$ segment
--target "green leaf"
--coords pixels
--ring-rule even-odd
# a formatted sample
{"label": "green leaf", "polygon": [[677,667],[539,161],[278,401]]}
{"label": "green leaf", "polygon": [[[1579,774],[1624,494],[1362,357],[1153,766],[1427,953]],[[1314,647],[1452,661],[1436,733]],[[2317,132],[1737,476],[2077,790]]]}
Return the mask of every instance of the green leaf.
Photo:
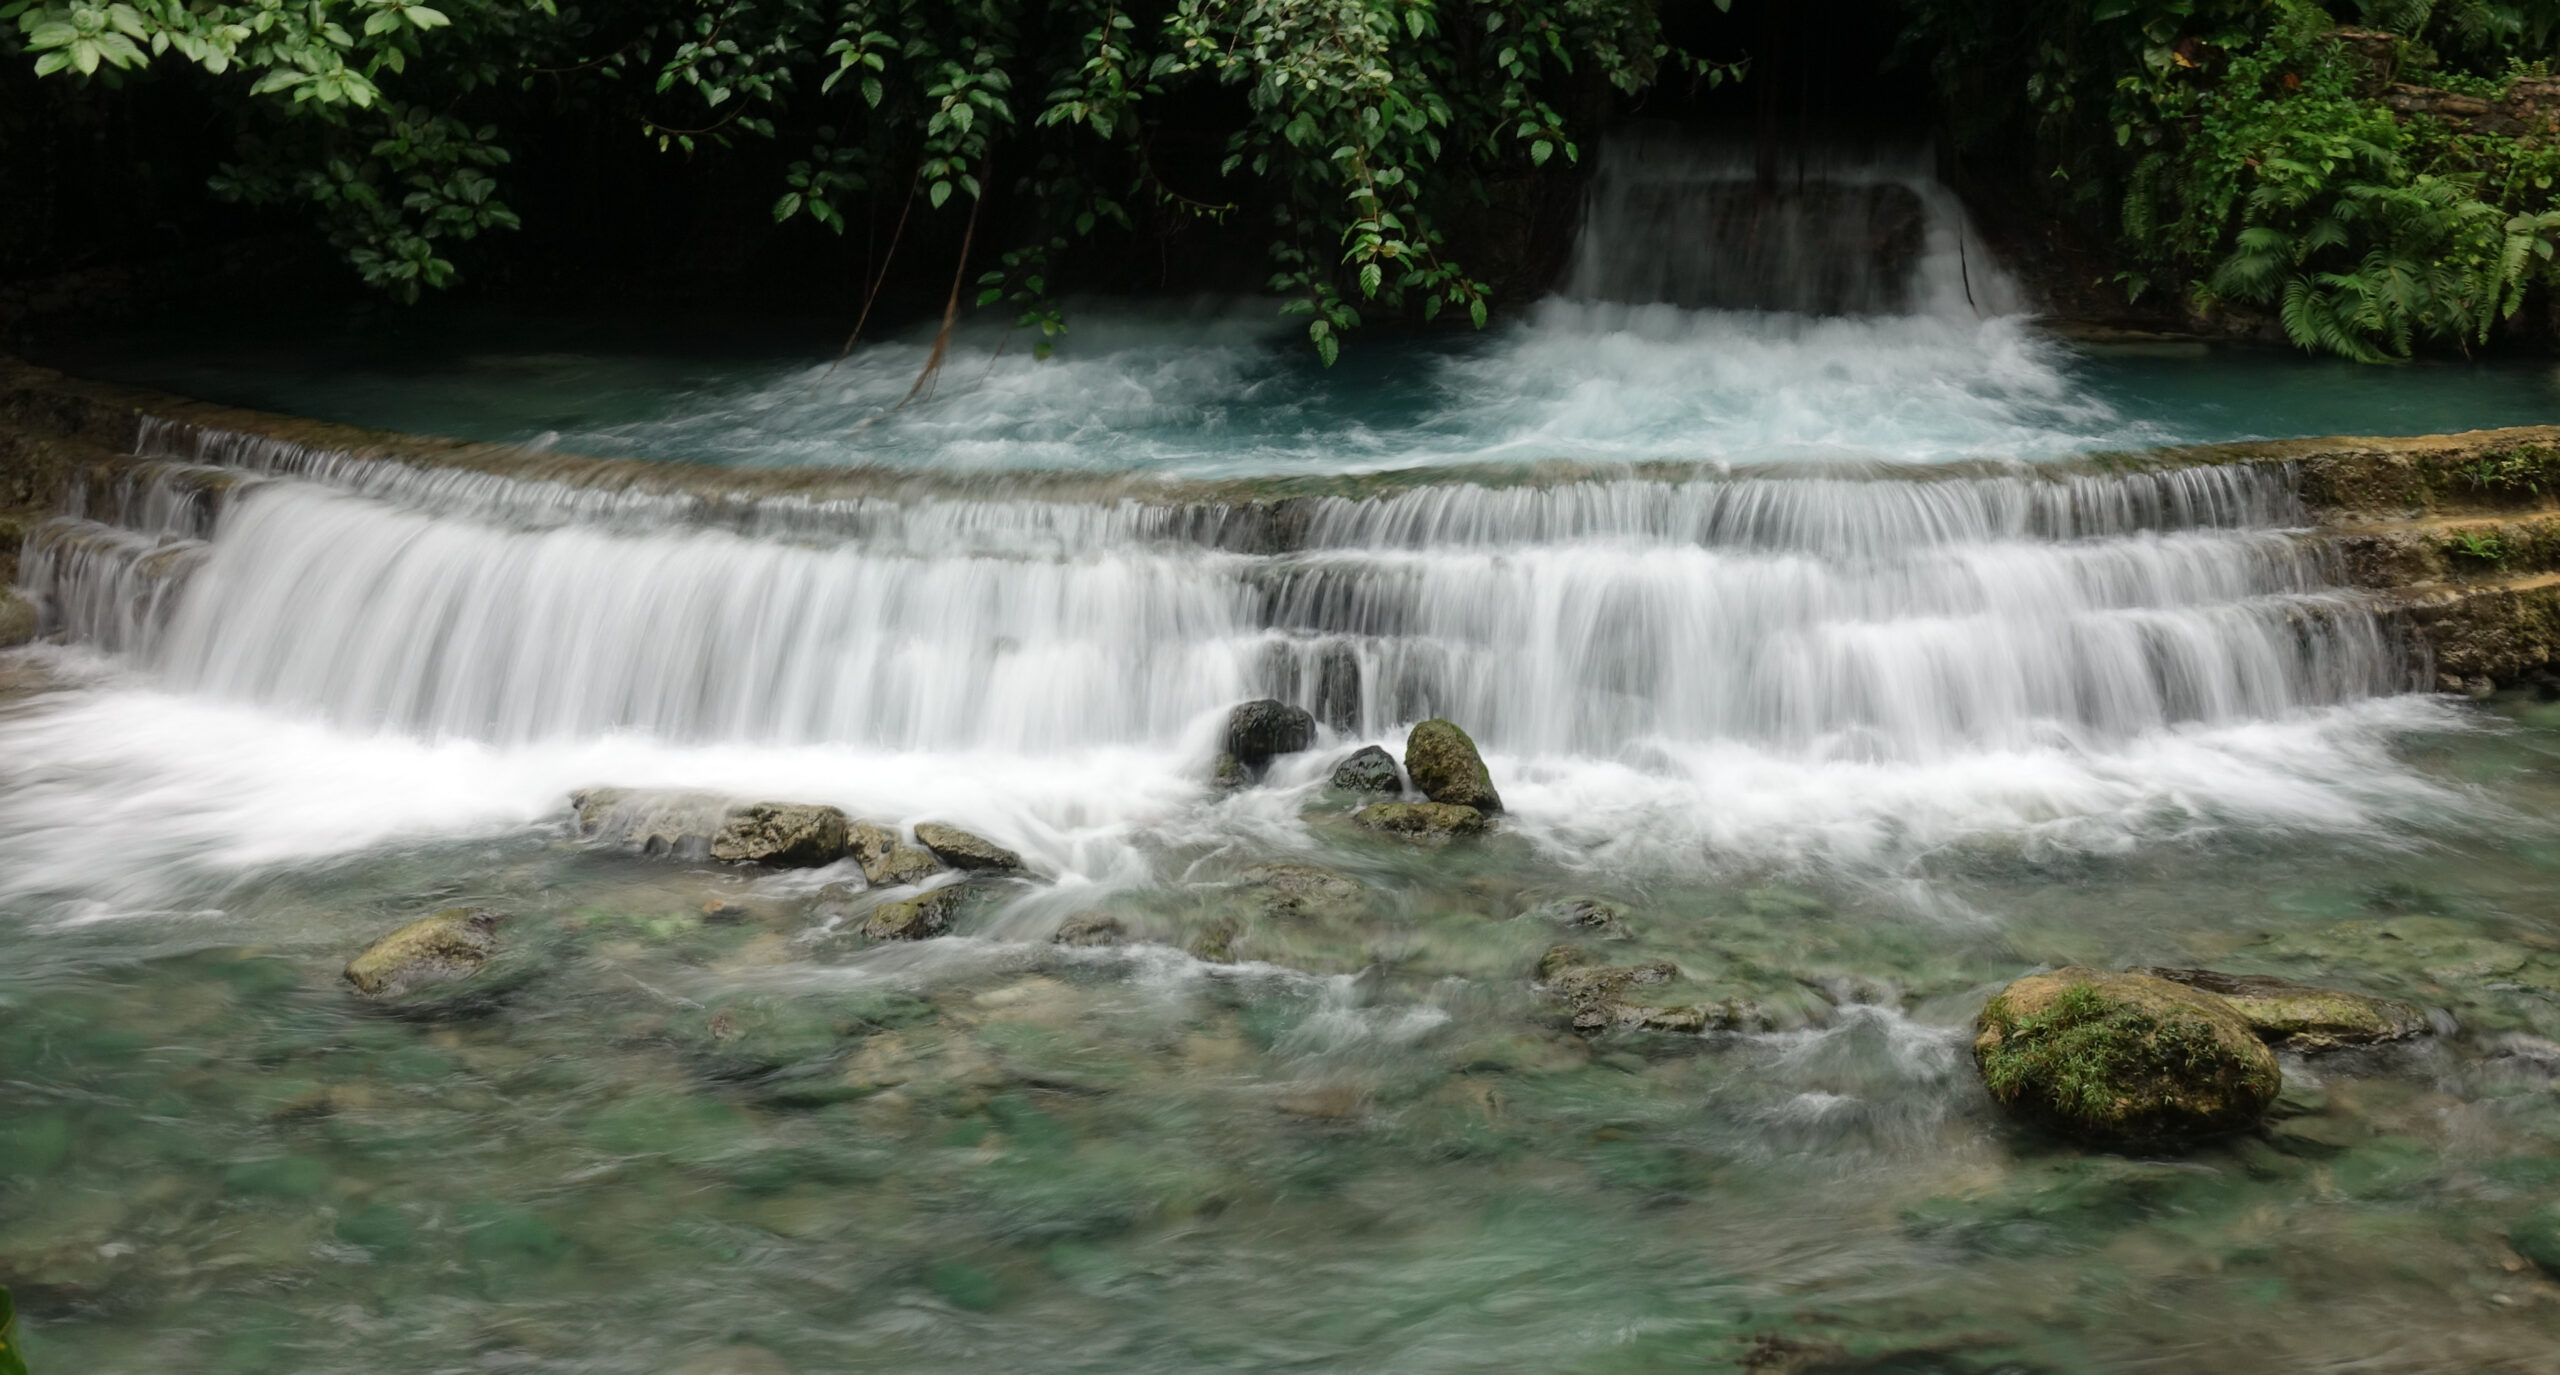
{"label": "green leaf", "polygon": [[773,206],[773,217],[778,222],[787,220],[800,209],[803,203],[803,196],[796,191],[782,195]]}

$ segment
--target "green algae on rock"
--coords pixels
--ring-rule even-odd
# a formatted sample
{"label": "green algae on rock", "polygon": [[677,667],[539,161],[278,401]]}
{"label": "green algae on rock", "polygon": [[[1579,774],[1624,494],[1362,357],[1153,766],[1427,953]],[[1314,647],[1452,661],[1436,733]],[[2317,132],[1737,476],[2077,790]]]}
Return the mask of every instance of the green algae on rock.
{"label": "green algae on rock", "polygon": [[1394,758],[1380,746],[1363,746],[1337,764],[1330,776],[1331,785],[1338,789],[1355,792],[1395,793],[1401,789],[1401,778]]}
{"label": "green algae on rock", "polygon": [[2227,1001],[2268,1043],[2297,1051],[2315,1051],[2406,1039],[2431,1029],[2425,1011],[2413,1004],[2258,975],[2227,975],[2212,970],[2147,967],[2133,971],[2215,994]]}
{"label": "green algae on rock", "polygon": [[1405,772],[1432,803],[1467,807],[1486,814],[1501,812],[1503,805],[1475,743],[1465,731],[1447,720],[1435,718],[1418,723],[1407,736]]}
{"label": "green algae on rock", "polygon": [[424,986],[467,979],[486,968],[499,949],[496,930],[502,919],[491,911],[459,907],[445,909],[403,926],[378,939],[345,967],[344,978],[366,997],[386,1000],[399,999]]}
{"label": "green algae on rock", "polygon": [[1456,836],[1479,834],[1487,828],[1484,813],[1471,806],[1435,802],[1413,803],[1376,803],[1355,813],[1353,821],[1366,828],[1423,843],[1443,842]]}
{"label": "green algae on rock", "polygon": [[2109,972],[2077,966],[2018,979],[1992,998],[1981,1012],[1973,1054],[1994,1100],[2069,1137],[2101,1144],[2140,1145],[2170,1143],[2236,1132],[2256,1124],[2281,1091],[2281,1070],[2246,1018],[2217,995],[2146,974]]}

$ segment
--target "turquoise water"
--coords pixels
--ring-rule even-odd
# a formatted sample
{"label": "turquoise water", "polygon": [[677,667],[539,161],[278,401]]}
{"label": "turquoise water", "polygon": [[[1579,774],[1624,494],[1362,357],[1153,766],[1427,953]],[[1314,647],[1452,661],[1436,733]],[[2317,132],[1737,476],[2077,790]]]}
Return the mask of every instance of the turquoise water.
{"label": "turquoise water", "polygon": [[1822,320],[1550,301],[1479,336],[1360,340],[1330,373],[1261,305],[1079,310],[1055,359],[1033,361],[1026,341],[980,325],[965,329],[929,392],[909,401],[930,341],[913,332],[834,362],[805,334],[787,343],[733,328],[694,337],[520,319],[413,326],[388,350],[302,336],[265,346],[118,340],[106,353],[65,357],[74,368],[201,398],[388,429],[551,446],[574,452],[742,464],[880,465],[968,470],[1070,468],[1251,475],[1476,462],[2039,459],[2160,444],[2328,434],[2406,435],[2560,419],[2560,371],[2541,359],[2377,369],[2271,351],[2186,345],[2071,345],[2015,321]]}

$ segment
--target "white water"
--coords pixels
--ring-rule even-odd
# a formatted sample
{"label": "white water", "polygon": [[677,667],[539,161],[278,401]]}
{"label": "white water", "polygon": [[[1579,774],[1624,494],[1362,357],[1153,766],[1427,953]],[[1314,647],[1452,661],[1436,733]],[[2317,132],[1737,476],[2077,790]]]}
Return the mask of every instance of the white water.
{"label": "white water", "polygon": [[[1223,709],[1252,695],[1287,696],[1329,721],[1329,750],[1447,714],[1485,744],[1521,831],[1572,861],[1641,869],[1775,858],[1890,866],[1964,840],[2106,848],[2217,826],[2365,831],[2451,801],[2390,761],[2390,738],[2444,718],[2414,697],[2407,653],[2298,535],[2289,475],[2277,470],[1927,472],[1875,462],[2041,455],[2137,427],[2080,398],[2015,327],[1971,312],[2011,289],[1990,266],[1941,251],[1967,231],[1943,190],[1866,169],[1921,207],[1920,253],[1891,293],[1910,313],[1863,319],[1700,313],[1643,301],[1554,301],[1496,348],[1434,361],[1446,408],[1387,428],[1329,423],[1291,434],[1308,390],[1250,349],[1183,338],[1058,368],[1008,364],[862,442],[866,459],[945,466],[1368,468],[1491,458],[1747,458],[1781,467],[1496,486],[1462,476],[1363,501],[1060,500],[982,480],[967,493],[830,501],[604,491],[350,460],[255,440],[146,427],[156,464],[36,536],[23,575],[70,640],[112,655],[113,681],[0,721],[0,870],[12,891],[123,911],[212,876],[435,836],[504,832],[559,813],[568,789],[610,782],[839,803],[869,817],[971,824],[1073,881],[1134,882],[1151,844],[1233,840],[1286,848],[1323,756],[1284,767],[1274,788],[1217,801],[1200,782]],[[703,411],[682,442],[734,445],[765,462],[842,460],[849,397],[904,365],[887,349],[758,418]],[[1692,204],[1700,193],[1626,198],[1641,163],[1606,168],[1576,286],[1598,292],[1611,254],[1668,252],[1669,230],[1627,206]],[[834,433],[815,449],[792,437],[789,405],[832,407]]]}

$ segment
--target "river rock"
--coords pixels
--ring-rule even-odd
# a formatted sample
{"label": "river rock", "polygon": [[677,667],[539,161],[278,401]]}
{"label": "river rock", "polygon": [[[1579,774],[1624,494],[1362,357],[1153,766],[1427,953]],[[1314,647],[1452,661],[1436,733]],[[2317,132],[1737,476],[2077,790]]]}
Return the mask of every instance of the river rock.
{"label": "river rock", "polygon": [[2516,1252],[2539,1267],[2553,1279],[2560,1279],[2560,1204],[2551,1204],[2527,1213],[2513,1224],[2509,1232],[2509,1242]]}
{"label": "river rock", "polygon": [[1304,751],[1314,743],[1317,727],[1311,712],[1273,699],[1261,699],[1240,704],[1230,711],[1224,741],[1225,750],[1250,767],[1260,765],[1279,755]]}
{"label": "river rock", "polygon": [[951,868],[972,872],[1019,873],[1026,867],[1019,855],[963,829],[937,823],[920,823],[914,828],[918,841]]}
{"label": "river rock", "polygon": [[1331,775],[1331,786],[1347,791],[1384,793],[1391,794],[1401,791],[1402,779],[1393,756],[1381,747],[1372,745],[1360,748],[1338,764]]}
{"label": "river rock", "polygon": [[711,858],[726,862],[752,862],[781,867],[817,867],[835,862],[846,853],[850,823],[845,813],[834,806],[764,802],[747,804],[731,809],[711,842]]}
{"label": "river rock", "polygon": [[483,970],[497,953],[500,915],[483,909],[448,908],[394,930],[373,943],[345,967],[344,976],[362,995],[379,1000],[397,1000],[422,987],[467,979]]}
{"label": "river rock", "polygon": [[1571,945],[1556,945],[1548,950],[1537,966],[1537,981],[1568,1004],[1572,1028],[1586,1035],[1614,1029],[1691,1035],[1757,1023],[1756,1009],[1731,1001],[1693,1002],[1659,996],[1683,977],[1678,967],[1664,960],[1628,965],[1599,965],[1588,952]]}
{"label": "river rock", "polygon": [[1348,905],[1361,897],[1367,890],[1361,883],[1337,872],[1317,866],[1298,863],[1276,862],[1252,865],[1239,876],[1247,887],[1261,892],[1264,912],[1278,918],[1307,916],[1311,910]]}
{"label": "river rock", "polygon": [[1128,937],[1126,925],[1119,918],[1106,914],[1089,912],[1070,917],[1058,927],[1051,937],[1052,944],[1077,947],[1097,947],[1123,945]]}
{"label": "river rock", "polygon": [[1440,843],[1457,836],[1479,834],[1487,828],[1484,814],[1475,807],[1434,802],[1410,803],[1375,803],[1354,813],[1352,820],[1363,827],[1419,842]]}
{"label": "river rock", "polygon": [[867,882],[874,886],[897,886],[915,883],[944,870],[943,863],[923,847],[906,844],[894,830],[865,821],[852,823],[849,834],[849,852],[863,871]]}
{"label": "river rock", "polygon": [[873,941],[918,940],[940,936],[947,932],[965,891],[962,885],[950,884],[903,901],[887,903],[873,910],[863,927],[863,934]]}
{"label": "river rock", "polygon": [[2430,1030],[2426,1012],[2413,1004],[2255,975],[2228,975],[2209,970],[2148,967],[2133,971],[2219,995],[2243,1016],[2263,1040],[2286,1049],[2307,1052],[2405,1039]]}
{"label": "river rock", "polygon": [[1596,897],[1573,897],[1542,904],[1525,915],[1543,919],[1570,933],[1610,940],[1631,939],[1633,934],[1627,923],[1625,909],[1618,904]]}
{"label": "river rock", "polygon": [[2111,1145],[2161,1145],[2234,1132],[2256,1125],[2278,1095],[2282,1080],[2275,1058],[2240,1011],[2218,995],[2147,974],[2109,972],[2077,966],[2018,979],[1988,1001],[1980,1016],[1973,1056],[1995,1101],[2076,1140]]}
{"label": "river rock", "polygon": [[27,643],[36,637],[42,622],[36,606],[25,597],[10,589],[0,587],[0,648],[9,648]]}
{"label": "river rock", "polygon": [[1417,724],[1408,735],[1404,768],[1414,784],[1431,802],[1471,808],[1487,814],[1500,812],[1504,807],[1478,750],[1468,734],[1450,721],[1434,718]]}

